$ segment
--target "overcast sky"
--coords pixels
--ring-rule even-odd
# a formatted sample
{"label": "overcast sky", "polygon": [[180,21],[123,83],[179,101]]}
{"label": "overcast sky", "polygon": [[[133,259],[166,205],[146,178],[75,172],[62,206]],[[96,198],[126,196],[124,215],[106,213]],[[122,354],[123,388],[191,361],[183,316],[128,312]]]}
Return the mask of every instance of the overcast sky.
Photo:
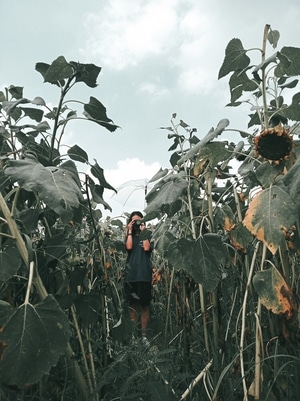
{"label": "overcast sky", "polygon": [[107,108],[108,116],[121,128],[111,133],[91,123],[71,123],[65,139],[68,144],[77,144],[87,151],[92,163],[94,158],[102,168],[108,181],[116,187],[130,180],[139,180],[134,184],[141,187],[125,202],[129,193],[122,189],[117,196],[112,197],[110,192],[106,199],[113,208],[113,216],[134,209],[143,209],[143,185],[161,168],[170,167],[168,149],[172,144],[167,138],[167,132],[158,127],[169,126],[172,113],[177,113],[178,117],[197,129],[197,133],[200,139],[223,118],[229,118],[231,128],[247,129],[247,109],[224,107],[229,101],[228,79],[224,78],[218,82],[218,72],[223,61],[227,44],[233,38],[239,38],[246,49],[261,47],[264,27],[267,23],[280,32],[279,49],[284,46],[300,47],[300,8],[298,0],[283,2],[278,0],[268,1],[254,0],[246,4],[240,0],[85,0],[53,0],[49,2],[33,0],[1,0],[1,37],[0,90],[9,85],[24,86],[24,97],[31,98],[40,95],[55,106],[59,93],[55,87],[43,83],[41,75],[34,70],[36,62],[50,63],[60,55],[71,61],[96,64],[102,68],[96,90],[80,84],[71,97],[88,103],[90,95],[98,98]]}

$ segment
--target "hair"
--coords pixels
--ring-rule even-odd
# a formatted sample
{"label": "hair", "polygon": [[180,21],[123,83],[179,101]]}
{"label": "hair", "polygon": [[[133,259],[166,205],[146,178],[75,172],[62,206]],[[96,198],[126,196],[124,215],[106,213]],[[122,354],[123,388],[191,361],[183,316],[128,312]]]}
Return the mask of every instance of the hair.
{"label": "hair", "polygon": [[133,216],[135,216],[135,215],[140,217],[143,218],[143,214],[139,211],[133,211],[130,215],[128,221],[129,222],[131,221]]}

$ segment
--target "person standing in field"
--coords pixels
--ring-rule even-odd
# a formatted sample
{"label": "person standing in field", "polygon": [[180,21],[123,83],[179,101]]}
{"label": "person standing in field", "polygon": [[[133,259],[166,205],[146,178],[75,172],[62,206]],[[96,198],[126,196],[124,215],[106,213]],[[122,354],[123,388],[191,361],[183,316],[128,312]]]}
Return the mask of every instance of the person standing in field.
{"label": "person standing in field", "polygon": [[125,272],[125,283],[124,287],[127,301],[129,305],[129,318],[137,324],[140,318],[141,331],[142,341],[148,345],[147,330],[150,318],[150,305],[152,297],[152,271],[151,256],[153,248],[153,243],[151,239],[151,232],[146,227],[145,223],[142,221],[143,215],[140,211],[133,211],[128,220],[125,243],[125,247],[127,251],[127,256]]}

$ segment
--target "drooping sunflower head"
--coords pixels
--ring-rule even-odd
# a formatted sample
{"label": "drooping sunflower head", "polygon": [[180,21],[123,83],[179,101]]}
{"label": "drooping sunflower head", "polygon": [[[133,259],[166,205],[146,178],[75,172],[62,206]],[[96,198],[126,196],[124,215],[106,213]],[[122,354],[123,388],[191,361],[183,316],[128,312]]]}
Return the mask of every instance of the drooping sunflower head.
{"label": "drooping sunflower head", "polygon": [[288,157],[292,151],[293,145],[293,140],[289,133],[289,129],[285,128],[281,124],[274,127],[266,129],[261,131],[259,135],[254,138],[254,143],[256,151],[259,155],[266,159],[276,161],[282,160]]}

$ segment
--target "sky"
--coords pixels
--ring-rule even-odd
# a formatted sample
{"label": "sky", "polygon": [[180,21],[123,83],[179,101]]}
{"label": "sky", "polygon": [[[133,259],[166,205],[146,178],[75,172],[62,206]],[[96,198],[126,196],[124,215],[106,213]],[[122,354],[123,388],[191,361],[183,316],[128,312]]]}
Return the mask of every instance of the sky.
{"label": "sky", "polygon": [[[102,209],[104,216],[119,216],[126,212],[144,208],[144,190],[150,188],[149,179],[161,168],[171,168],[169,147],[173,144],[167,137],[168,131],[159,128],[170,126],[171,115],[176,112],[178,117],[197,130],[197,134],[200,139],[223,118],[228,118],[232,129],[247,130],[249,109],[225,107],[230,99],[228,79],[218,80],[218,73],[223,61],[227,44],[234,38],[239,38],[246,49],[261,48],[264,28],[267,23],[280,32],[279,49],[285,46],[300,47],[300,8],[298,0],[290,0],[284,4],[280,0],[267,1],[255,0],[244,5],[240,0],[85,0],[53,0],[49,2],[33,0],[0,0],[1,10],[1,37],[0,90],[10,85],[24,86],[24,97],[31,98],[42,96],[48,104],[56,105],[60,94],[56,87],[43,83],[42,76],[34,69],[37,62],[51,63],[59,56],[64,56],[67,61],[77,61],[81,63],[92,63],[102,68],[97,81],[98,87],[93,89],[81,84],[74,88],[71,97],[86,102],[93,96],[100,100],[107,108],[107,114],[119,128],[113,134],[91,122],[75,122],[70,124],[64,138],[65,144],[81,146],[88,154],[92,164],[96,160],[103,169],[107,181],[119,191],[115,196],[111,191],[105,192],[105,199],[113,209],[111,213]],[[222,134],[222,139],[238,140],[231,131]],[[268,50],[272,55],[273,50],[270,46]]]}

